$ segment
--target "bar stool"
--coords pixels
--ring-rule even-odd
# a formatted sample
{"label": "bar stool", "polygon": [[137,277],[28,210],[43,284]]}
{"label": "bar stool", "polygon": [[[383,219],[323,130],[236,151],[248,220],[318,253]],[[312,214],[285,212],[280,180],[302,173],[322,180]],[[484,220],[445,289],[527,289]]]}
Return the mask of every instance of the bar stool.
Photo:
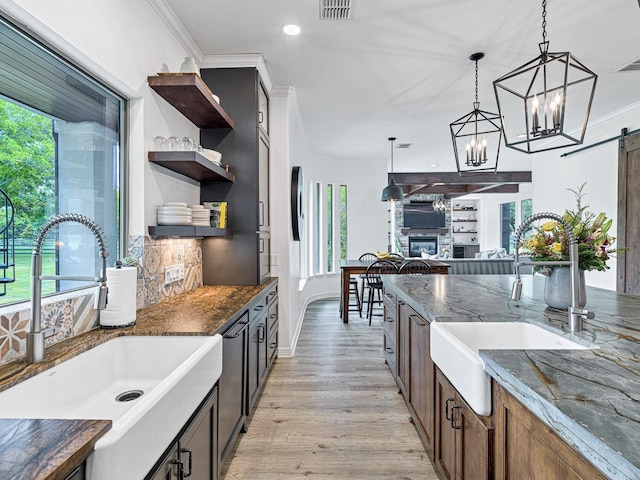
{"label": "bar stool", "polygon": [[430,265],[423,260],[415,259],[413,260],[407,260],[402,263],[398,271],[399,274],[431,274],[432,272]]}
{"label": "bar stool", "polygon": [[[381,275],[386,274],[394,274],[398,273],[396,265],[390,261],[384,260],[377,260],[367,267],[365,274],[365,278],[366,284],[369,289],[367,311],[367,315],[370,326],[372,320],[374,303],[381,305],[383,303],[381,294],[383,286],[382,282]],[[376,299],[376,292],[378,298]]]}
{"label": "bar stool", "polygon": [[[378,260],[378,256],[374,253],[363,253],[359,258],[360,261],[369,264],[369,265]],[[360,292],[360,305],[361,309],[360,312],[360,316],[362,316],[362,309],[364,306],[365,301],[364,296],[364,292],[366,284],[365,275],[361,273],[360,277],[362,285]]]}

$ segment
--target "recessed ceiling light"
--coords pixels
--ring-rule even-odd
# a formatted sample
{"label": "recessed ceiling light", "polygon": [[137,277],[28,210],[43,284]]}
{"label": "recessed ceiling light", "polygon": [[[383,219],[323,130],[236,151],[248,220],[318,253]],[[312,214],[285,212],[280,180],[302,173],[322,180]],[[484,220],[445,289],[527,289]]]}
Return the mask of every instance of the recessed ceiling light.
{"label": "recessed ceiling light", "polygon": [[430,164],[430,168],[431,167],[433,168],[438,166],[438,164],[436,163],[432,163],[434,164]]}
{"label": "recessed ceiling light", "polygon": [[285,34],[293,36],[297,35],[301,33],[301,28],[297,25],[292,24],[288,24],[288,25],[283,26],[282,30]]}

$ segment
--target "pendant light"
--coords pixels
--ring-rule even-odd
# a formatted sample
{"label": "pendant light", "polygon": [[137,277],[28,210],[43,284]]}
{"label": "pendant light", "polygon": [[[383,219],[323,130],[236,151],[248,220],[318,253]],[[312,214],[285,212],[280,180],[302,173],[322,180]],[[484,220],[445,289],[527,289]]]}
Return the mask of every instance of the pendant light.
{"label": "pendant light", "polygon": [[436,198],[433,203],[433,208],[435,212],[439,213],[443,213],[446,211],[447,207],[444,195],[440,194]]}
{"label": "pendant light", "polygon": [[527,153],[540,152],[579,144],[583,142],[598,76],[569,52],[550,53],[546,29],[546,8],[547,0],[542,0],[542,41],[539,45],[540,55],[532,60],[494,81],[494,90],[504,129],[505,146]]}
{"label": "pendant light", "polygon": [[391,144],[391,178],[388,185],[383,190],[381,198],[382,201],[387,201],[391,202],[403,200],[404,196],[402,188],[396,184],[393,175],[393,143],[396,139],[395,137],[391,137],[387,140],[389,140]]}
{"label": "pendant light", "polygon": [[480,110],[480,103],[478,99],[478,61],[484,58],[484,53],[480,52],[471,55],[469,59],[475,62],[475,100],[472,111],[450,124],[457,169],[459,174],[467,171],[492,172],[496,174],[502,134],[502,127],[499,114]]}

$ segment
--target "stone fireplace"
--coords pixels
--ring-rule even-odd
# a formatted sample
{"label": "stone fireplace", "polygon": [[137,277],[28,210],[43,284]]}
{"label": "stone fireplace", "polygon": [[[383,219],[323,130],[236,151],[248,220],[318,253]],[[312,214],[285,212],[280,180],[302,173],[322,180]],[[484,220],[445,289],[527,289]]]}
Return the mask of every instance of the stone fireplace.
{"label": "stone fireplace", "polygon": [[[451,199],[445,199],[447,208],[445,212],[445,228],[439,229],[413,229],[404,227],[403,211],[404,205],[414,201],[423,202],[435,200],[436,195],[428,194],[416,194],[406,198],[401,202],[396,202],[395,209],[395,251],[405,256],[415,256],[420,257],[420,253],[415,254],[410,251],[413,244],[418,245],[423,240],[432,241],[429,239],[435,239],[435,252],[432,254],[438,254],[444,257],[450,256],[452,251],[451,224]],[[427,251],[431,251],[433,247],[427,246]],[[414,246],[412,250],[415,252],[416,248],[420,248]],[[417,240],[419,243],[415,244]]]}

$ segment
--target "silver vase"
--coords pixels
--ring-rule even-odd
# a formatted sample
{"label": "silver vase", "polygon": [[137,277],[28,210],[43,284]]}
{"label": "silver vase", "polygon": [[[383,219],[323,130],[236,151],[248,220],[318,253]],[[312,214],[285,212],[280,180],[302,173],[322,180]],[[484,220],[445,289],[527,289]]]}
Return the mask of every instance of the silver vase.
{"label": "silver vase", "polygon": [[[544,301],[549,307],[562,310],[567,310],[571,305],[571,274],[570,267],[554,267],[550,275],[546,277],[544,295]],[[579,307],[584,307],[587,301],[584,274],[584,270],[580,269],[579,271],[578,304]]]}

